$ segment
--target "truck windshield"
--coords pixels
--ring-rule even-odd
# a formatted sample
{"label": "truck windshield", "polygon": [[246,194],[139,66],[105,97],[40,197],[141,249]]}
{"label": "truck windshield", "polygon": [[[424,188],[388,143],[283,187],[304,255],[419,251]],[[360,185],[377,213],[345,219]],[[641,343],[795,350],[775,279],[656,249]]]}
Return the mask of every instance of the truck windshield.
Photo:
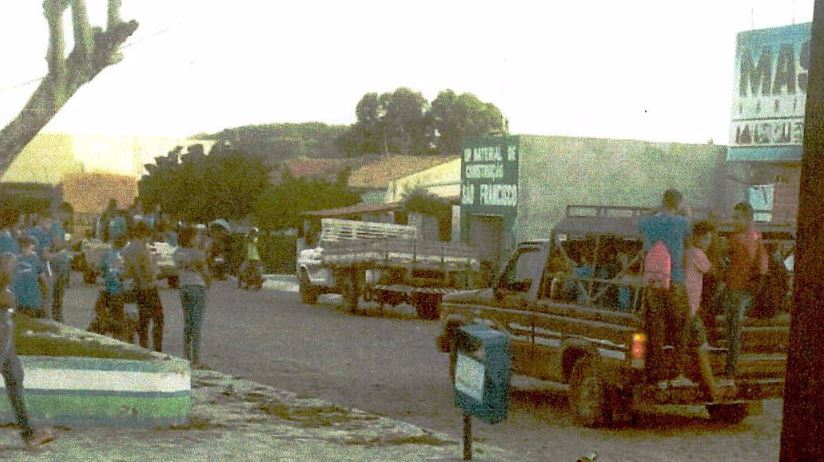
{"label": "truck windshield", "polygon": [[500,288],[511,291],[528,291],[533,282],[533,275],[540,271],[544,262],[541,258],[540,248],[536,247],[521,247],[510,261],[500,280]]}

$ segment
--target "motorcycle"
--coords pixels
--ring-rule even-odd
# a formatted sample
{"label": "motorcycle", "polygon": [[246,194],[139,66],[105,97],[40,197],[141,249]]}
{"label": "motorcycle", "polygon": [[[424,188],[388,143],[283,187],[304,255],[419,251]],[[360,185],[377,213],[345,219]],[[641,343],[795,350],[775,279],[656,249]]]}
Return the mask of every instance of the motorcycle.
{"label": "motorcycle", "polygon": [[226,260],[224,256],[219,254],[211,259],[209,266],[209,270],[213,278],[219,280],[225,280],[227,276],[228,270],[228,265]]}
{"label": "motorcycle", "polygon": [[238,275],[238,288],[243,288],[257,290],[261,290],[263,283],[262,269],[260,261],[253,261],[251,262],[245,262]]}

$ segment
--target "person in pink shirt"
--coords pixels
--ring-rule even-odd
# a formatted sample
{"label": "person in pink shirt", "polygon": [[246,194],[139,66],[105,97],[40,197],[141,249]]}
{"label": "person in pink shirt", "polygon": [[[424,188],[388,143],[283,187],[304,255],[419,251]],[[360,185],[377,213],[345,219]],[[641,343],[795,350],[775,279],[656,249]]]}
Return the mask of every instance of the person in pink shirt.
{"label": "person in pink shirt", "polygon": [[689,368],[688,374],[692,380],[698,382],[706,393],[710,395],[713,401],[719,401],[726,395],[734,392],[734,388],[728,383],[719,383],[715,378],[710,362],[706,330],[701,318],[698,314],[702,299],[703,281],[704,274],[710,270],[711,264],[705,252],[711,244],[715,229],[711,222],[701,221],[693,225],[691,240],[685,251],[684,262],[684,282],[689,308],[689,328],[687,344],[696,359]]}

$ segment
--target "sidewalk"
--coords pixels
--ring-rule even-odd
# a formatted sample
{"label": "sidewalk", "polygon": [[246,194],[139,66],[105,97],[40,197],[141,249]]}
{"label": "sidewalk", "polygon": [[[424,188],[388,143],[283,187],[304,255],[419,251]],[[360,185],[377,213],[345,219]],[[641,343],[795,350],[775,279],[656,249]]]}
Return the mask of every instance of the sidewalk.
{"label": "sidewalk", "polygon": [[[66,460],[99,461],[193,461],[216,460],[283,461],[414,461],[461,460],[462,448],[460,440],[406,423],[279,390],[243,379],[208,370],[192,372],[192,411],[189,425],[181,427],[168,427],[149,430],[56,428],[57,440],[38,450],[28,451],[23,448],[17,429],[9,426],[0,428],[0,459],[12,461],[43,461]],[[523,459],[516,455],[482,444],[474,443],[474,460],[489,461],[515,461]]]}

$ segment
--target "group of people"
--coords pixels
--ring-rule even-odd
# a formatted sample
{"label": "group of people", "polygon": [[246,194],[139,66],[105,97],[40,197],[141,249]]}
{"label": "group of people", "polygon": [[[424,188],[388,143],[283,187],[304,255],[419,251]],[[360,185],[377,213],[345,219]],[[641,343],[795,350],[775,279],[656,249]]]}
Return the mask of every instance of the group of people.
{"label": "group of people", "polygon": [[663,380],[669,372],[658,366],[665,364],[665,348],[672,347],[679,380],[695,380],[715,401],[735,392],[733,382],[716,378],[710,365],[705,321],[712,322],[714,327],[715,312],[704,292],[704,280],[712,274],[714,301],[722,307],[725,316],[728,353],[725,370],[726,379],[734,379],[741,348],[742,321],[753,305],[756,293],[768,271],[769,257],[761,236],[754,226],[753,210],[750,204],[743,202],[734,205],[732,213],[733,231],[726,239],[720,238],[712,221],[691,222],[688,211],[682,208],[682,195],[675,189],[664,191],[661,207],[657,213],[641,218],[638,224],[639,230],[644,239],[645,260],[643,274],[645,288],[644,325],[648,337],[647,360],[651,366],[648,378],[652,383]]}
{"label": "group of people", "polygon": [[[149,247],[153,239],[152,229],[144,220],[138,219],[127,225],[124,233],[113,231],[109,225],[108,236],[111,240],[111,247],[100,259],[99,271],[104,282],[95,306],[96,318],[89,327],[93,331],[112,334],[116,338],[129,342],[131,335],[128,319],[125,314],[125,304],[134,303],[137,307],[137,330],[139,345],[148,349],[149,330],[152,330],[152,349],[162,352],[164,320],[164,310],[157,286],[158,269]],[[178,285],[184,318],[184,356],[197,368],[205,367],[200,358],[201,332],[204,314],[206,297],[205,293],[211,282],[211,276],[207,267],[204,237],[192,226],[181,226],[175,234],[177,245],[172,257],[178,273]]]}

